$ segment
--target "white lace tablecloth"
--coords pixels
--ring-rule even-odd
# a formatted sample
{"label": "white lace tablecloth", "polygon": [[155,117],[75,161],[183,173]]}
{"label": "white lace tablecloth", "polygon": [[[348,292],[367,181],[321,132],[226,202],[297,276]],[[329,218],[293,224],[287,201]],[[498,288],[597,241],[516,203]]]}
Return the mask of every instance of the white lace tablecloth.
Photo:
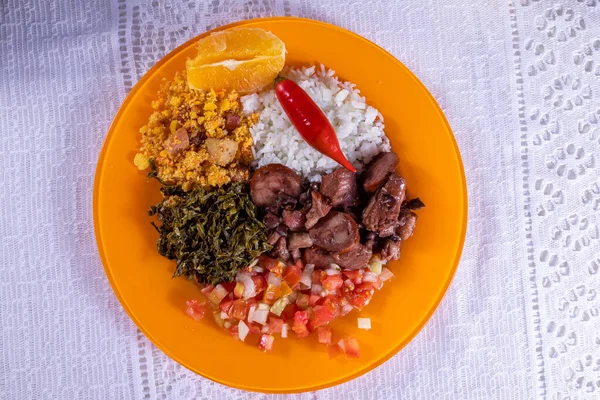
{"label": "white lace tablecloth", "polygon": [[272,397],[228,388],[195,375],[166,357],[139,332],[118,303],[103,272],[94,240],[91,204],[95,165],[107,129],[121,102],[139,78],[168,51],[205,30],[240,19],[276,15],[294,15],[326,21],[357,32],[387,49],[418,75],[440,103],[458,140],[467,176],[469,196],[469,227],[462,260],[449,292],[430,322],[406,348],[378,369],[338,387],[294,396],[303,399],[600,399],[600,95],[600,0],[491,0],[319,1],[265,0],[157,1],[1,0],[0,13],[0,399],[264,399]]}

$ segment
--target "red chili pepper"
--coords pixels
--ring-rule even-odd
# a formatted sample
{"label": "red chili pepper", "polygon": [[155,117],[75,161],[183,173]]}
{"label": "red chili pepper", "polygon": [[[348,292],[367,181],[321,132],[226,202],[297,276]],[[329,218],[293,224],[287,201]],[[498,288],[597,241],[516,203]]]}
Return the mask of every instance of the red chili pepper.
{"label": "red chili pepper", "polygon": [[340,147],[335,130],[323,112],[302,88],[292,81],[287,79],[276,80],[275,91],[278,99],[292,123],[307,143],[313,148],[337,162],[344,167],[352,172],[356,172],[356,170],[344,155]]}

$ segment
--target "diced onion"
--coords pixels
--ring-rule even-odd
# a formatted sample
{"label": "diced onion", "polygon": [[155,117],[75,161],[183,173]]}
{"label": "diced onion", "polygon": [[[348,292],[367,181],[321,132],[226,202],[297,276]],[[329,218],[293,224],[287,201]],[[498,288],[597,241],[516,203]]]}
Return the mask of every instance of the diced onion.
{"label": "diced onion", "polygon": [[378,254],[374,255],[373,255],[369,262],[367,266],[368,266],[369,270],[377,275],[379,275],[382,271],[382,265],[380,256]]}
{"label": "diced onion", "polygon": [[229,319],[229,318],[228,314],[222,311],[221,310],[220,317],[220,318],[225,320],[228,319]]}
{"label": "diced onion", "polygon": [[342,339],[340,339],[337,344],[338,344],[339,348],[340,347],[343,352],[345,352],[345,347],[344,340]]}
{"label": "diced onion", "polygon": [[294,303],[296,300],[298,295],[298,291],[292,291],[287,297],[287,298],[290,303]]}
{"label": "diced onion", "polygon": [[363,282],[377,282],[378,278],[378,276],[374,273],[370,271],[366,271],[363,277]]}
{"label": "diced onion", "polygon": [[264,303],[258,303],[258,305],[257,309],[260,310],[267,310],[267,312],[270,308],[270,306],[268,304]]}
{"label": "diced onion", "polygon": [[214,318],[216,323],[221,327],[225,326],[224,325],[224,321],[220,316],[220,312],[216,311],[213,312],[213,316]]}
{"label": "diced onion", "polygon": [[353,306],[352,305],[347,303],[348,304],[344,304],[342,308],[342,312],[341,315],[344,316],[346,315],[353,310]]}
{"label": "diced onion", "polygon": [[242,298],[246,300],[255,296],[256,294],[256,290],[254,282],[250,274],[246,272],[239,271],[236,276],[236,281],[241,282],[244,286],[244,290],[242,296]]}
{"label": "diced onion", "polygon": [[280,286],[282,279],[283,278],[279,275],[275,274],[272,272],[270,272],[268,276],[268,284],[278,287]]}
{"label": "diced onion", "polygon": [[281,314],[285,308],[289,303],[288,297],[284,297],[277,300],[270,309],[270,312],[278,316],[281,316]]}
{"label": "diced onion", "polygon": [[263,326],[262,330],[261,328],[261,333],[269,333],[269,327],[267,326]]}
{"label": "diced onion", "polygon": [[247,319],[249,323],[253,322],[253,318],[256,308],[256,306],[255,305],[251,305],[248,311],[248,314]]}
{"label": "diced onion", "polygon": [[381,274],[379,275],[379,279],[383,282],[385,282],[393,278],[394,276],[394,275],[389,269],[384,267],[382,270]]}
{"label": "diced onion", "polygon": [[285,323],[283,324],[282,325],[281,337],[283,338],[287,338],[288,334],[288,325],[289,324]]}
{"label": "diced onion", "polygon": [[244,291],[242,297],[246,300],[256,296],[256,293],[254,281],[252,279],[248,279],[250,280],[243,282],[244,284]]}
{"label": "diced onion", "polygon": [[371,328],[371,322],[370,318],[358,318],[357,320],[359,329],[370,330]]}
{"label": "diced onion", "polygon": [[323,289],[322,285],[318,284],[313,284],[311,288],[311,293],[317,295],[322,295],[323,291]]}
{"label": "diced onion", "polygon": [[355,289],[355,285],[350,279],[346,279],[344,282],[344,285],[351,291],[353,291]]}
{"label": "diced onion", "polygon": [[220,284],[218,284],[211,292],[208,298],[212,303],[218,305],[229,293],[225,287]]}
{"label": "diced onion", "polygon": [[260,273],[264,272],[264,268],[261,267],[257,265],[252,268],[252,270],[255,272]]}
{"label": "diced onion", "polygon": [[331,264],[331,266],[329,269],[325,270],[326,274],[330,276],[334,275],[338,275],[341,273],[339,269],[334,268],[335,265],[336,267],[336,264]]}
{"label": "diced onion", "polygon": [[227,330],[228,329],[231,327],[231,323],[228,321],[227,320],[224,324],[224,326]]}
{"label": "diced onion", "polygon": [[253,321],[258,323],[262,325],[265,325],[268,317],[269,311],[270,310],[257,309],[254,313],[253,317]]}
{"label": "diced onion", "polygon": [[249,279],[251,279],[251,277],[249,273],[241,271],[238,271],[235,279],[238,282],[242,282],[242,283]]}
{"label": "diced onion", "polygon": [[303,272],[300,282],[308,287],[311,287],[312,281],[312,274],[314,270],[314,264],[307,264]]}
{"label": "diced onion", "polygon": [[245,337],[248,335],[249,331],[249,327],[242,321],[240,321],[238,325],[238,334],[241,341],[244,341]]}

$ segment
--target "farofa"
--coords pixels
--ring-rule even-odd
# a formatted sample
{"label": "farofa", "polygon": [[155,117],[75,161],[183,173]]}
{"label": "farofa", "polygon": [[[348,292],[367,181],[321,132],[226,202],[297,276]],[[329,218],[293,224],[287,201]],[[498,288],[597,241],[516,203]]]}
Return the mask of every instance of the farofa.
{"label": "farofa", "polygon": [[[173,81],[164,81],[158,93],[158,99],[151,104],[154,110],[147,124],[139,130],[142,136],[140,152],[135,156],[134,163],[140,169],[148,169],[150,159],[154,159],[158,176],[164,182],[181,185],[185,191],[198,184],[204,186],[221,186],[232,181],[245,181],[249,179],[249,166],[253,159],[252,150],[253,143],[249,128],[257,119],[257,115],[245,116],[242,111],[239,96],[236,92],[202,92],[188,88],[185,72],[176,74]],[[232,160],[223,166],[217,164],[207,149],[205,142],[209,138],[234,140],[237,144],[237,150]],[[167,139],[176,146],[182,143],[176,139],[176,132],[184,127],[190,140],[186,148],[174,153],[165,147]],[[239,125],[230,132],[225,129],[227,116],[239,116]]]}

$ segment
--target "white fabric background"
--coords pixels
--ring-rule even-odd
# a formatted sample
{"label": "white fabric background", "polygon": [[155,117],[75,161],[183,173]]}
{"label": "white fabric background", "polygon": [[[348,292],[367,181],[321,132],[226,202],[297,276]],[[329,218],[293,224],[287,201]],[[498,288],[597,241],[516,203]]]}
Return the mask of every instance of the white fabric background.
{"label": "white fabric background", "polygon": [[387,49],[418,75],[442,106],[460,146],[469,186],[469,226],[462,260],[450,290],[432,320],[406,348],[382,366],[360,378],[334,388],[289,397],[303,399],[600,399],[600,169],[600,2],[593,0],[527,0],[281,1],[277,0],[145,1],[68,1],[0,0],[0,399],[253,399],[284,398],[233,390],[195,375],[164,356],[135,328],[114,297],[97,256],[91,210],[92,186],[97,157],[112,118],[131,87],[157,60],[181,43],[206,30],[240,19],[274,15],[294,15],[326,21],[357,32]]}

